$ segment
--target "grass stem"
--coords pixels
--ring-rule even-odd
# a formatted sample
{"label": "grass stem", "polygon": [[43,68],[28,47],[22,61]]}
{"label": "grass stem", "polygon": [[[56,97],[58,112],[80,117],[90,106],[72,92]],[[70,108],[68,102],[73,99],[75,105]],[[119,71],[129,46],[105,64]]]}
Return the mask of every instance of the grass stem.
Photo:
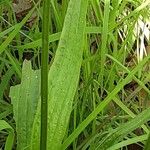
{"label": "grass stem", "polygon": [[40,149],[42,150],[46,150],[47,142],[47,115],[48,109],[47,105],[48,95],[48,53],[49,45],[48,38],[49,34],[50,16],[50,1],[48,0],[44,0],[43,7],[43,16],[42,33],[42,52],[41,73],[41,128],[40,145]]}

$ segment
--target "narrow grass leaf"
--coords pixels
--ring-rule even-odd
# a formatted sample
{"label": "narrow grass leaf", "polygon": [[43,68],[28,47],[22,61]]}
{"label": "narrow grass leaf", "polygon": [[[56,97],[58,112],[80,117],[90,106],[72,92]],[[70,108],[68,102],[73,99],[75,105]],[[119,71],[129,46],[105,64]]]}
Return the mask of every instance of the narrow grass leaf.
{"label": "narrow grass leaf", "polygon": [[34,12],[35,8],[35,6],[26,16],[21,22],[14,26],[16,27],[14,29],[7,38],[0,46],[0,54],[5,50],[10,43],[19,32],[21,28],[26,22],[32,14]]}
{"label": "narrow grass leaf", "polygon": [[9,68],[8,70],[2,78],[2,80],[0,84],[0,99],[4,98],[3,97],[3,94],[8,84],[8,83],[12,76],[14,72],[12,68]]}
{"label": "narrow grass leaf", "polygon": [[144,2],[138,7],[134,10],[128,15],[125,17],[120,21],[116,24],[112,26],[110,26],[110,31],[111,31],[115,28],[121,24],[125,21],[132,17],[133,16],[134,16],[139,12],[143,10],[145,8],[150,4],[150,1],[148,0],[147,0]]}
{"label": "narrow grass leaf", "polygon": [[100,52],[99,52],[101,57],[99,58],[101,58],[100,65],[101,63],[100,68],[99,81],[100,81],[102,88],[103,86],[103,81],[104,73],[104,69],[106,57],[105,53],[106,55],[107,53],[107,49],[106,44],[107,46],[108,32],[108,27],[109,19],[109,15],[110,9],[109,11],[110,7],[110,0],[105,0],[104,13],[103,23],[102,32],[102,40],[101,42],[102,44],[100,48]]}
{"label": "narrow grass leaf", "polygon": [[146,144],[144,150],[150,150],[150,133],[149,133]]}
{"label": "narrow grass leaf", "polygon": [[12,150],[13,149],[14,135],[15,135],[14,132],[13,128],[5,121],[4,120],[0,120],[0,131],[5,130],[9,133],[8,134],[6,141],[4,150]]}
{"label": "narrow grass leaf", "polygon": [[[26,45],[17,46],[17,48],[22,49],[26,49],[40,47],[42,46],[42,39],[37,39],[39,40],[36,40],[32,42],[25,44]],[[56,33],[49,35],[49,40],[50,44],[52,42],[58,41],[60,39],[61,33],[62,32],[57,32],[59,33]]]}
{"label": "narrow grass leaf", "polygon": [[73,141],[88,125],[100,112],[104,109],[115,96],[122,88],[123,87],[132,79],[135,74],[139,69],[139,68],[143,67],[144,63],[145,64],[148,60],[149,62],[150,56],[147,57],[137,65],[125,79],[119,83],[118,84],[114,90],[109,94],[108,95],[95,109],[79,126],[74,131],[66,140],[67,141],[64,141],[63,145],[63,149],[66,149]]}
{"label": "narrow grass leaf", "polygon": [[113,145],[115,143],[120,141],[118,140],[120,140],[128,134],[148,121],[150,117],[150,108],[149,108],[145,110],[139,114],[137,116],[126,123],[121,125],[117,128],[112,131],[108,136],[106,136],[104,140],[100,142],[101,144],[95,149],[100,149],[104,150],[107,149]]}
{"label": "narrow grass leaf", "polygon": [[[148,134],[139,136],[126,140],[125,140],[119,143],[115,144],[106,150],[117,150],[126,146],[136,143],[144,141],[148,138],[148,135],[146,135]],[[148,148],[147,150],[149,150]]]}
{"label": "narrow grass leaf", "polygon": [[[19,49],[28,49],[32,48],[41,47],[42,45],[42,39],[41,38],[32,42],[28,43],[25,44],[20,46],[15,46]],[[86,27],[85,31],[87,34],[96,33],[101,33],[101,27],[93,26],[91,27]],[[61,32],[59,32],[49,35],[49,43],[54,42],[60,40]]]}

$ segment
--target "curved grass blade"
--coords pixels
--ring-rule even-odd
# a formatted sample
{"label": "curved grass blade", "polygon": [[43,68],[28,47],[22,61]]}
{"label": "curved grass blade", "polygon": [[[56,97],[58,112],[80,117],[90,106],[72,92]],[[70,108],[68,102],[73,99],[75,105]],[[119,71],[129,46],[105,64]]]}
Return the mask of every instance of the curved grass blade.
{"label": "curved grass blade", "polygon": [[7,86],[9,81],[14,73],[14,70],[11,68],[10,67],[3,77],[1,82],[0,85],[0,92],[1,90],[0,95],[0,99],[1,101],[3,96],[4,90],[5,90]]}
{"label": "curved grass blade", "polygon": [[6,140],[5,147],[5,149],[3,150],[12,150],[13,146],[14,138],[14,131],[12,127],[5,121],[4,120],[0,120],[0,132],[2,130],[6,130],[8,132],[8,136]]}
{"label": "curved grass blade", "polygon": [[88,125],[99,113],[103,110],[116,95],[122,88],[124,86],[132,79],[135,74],[139,69],[139,68],[143,67],[143,65],[149,61],[150,57],[149,55],[148,57],[147,57],[136,66],[130,73],[122,82],[118,83],[118,84],[114,90],[109,94],[108,95],[95,109],[81,124],[77,127],[74,131],[66,140],[67,141],[64,141],[63,145],[63,149],[66,149],[73,141]]}
{"label": "curved grass blade", "polygon": [[[37,47],[41,47],[42,45],[42,39],[37,39],[39,40],[36,40],[32,42],[25,44],[26,45],[17,46],[17,48],[22,49],[28,49]],[[49,35],[49,42],[54,42],[60,39],[61,33],[62,32],[57,32],[59,33],[56,33]]]}
{"label": "curved grass blade", "polygon": [[107,149],[115,143],[119,142],[119,140],[120,140],[128,134],[148,121],[150,117],[150,108],[149,108],[145,110],[139,114],[137,116],[126,123],[121,125],[117,128],[112,131],[108,136],[106,136],[104,140],[100,142],[99,146],[95,149],[100,149],[104,150]]}
{"label": "curved grass blade", "polygon": [[10,33],[6,40],[0,45],[0,55],[4,50],[5,52],[5,50],[10,43],[19,32],[22,27],[26,22],[32,14],[34,11],[36,7],[34,7],[26,16],[21,22],[16,25],[15,26],[14,30]]}
{"label": "curved grass blade", "polygon": [[150,150],[150,133],[149,133],[146,144],[144,150]]}
{"label": "curved grass blade", "polygon": [[[23,49],[28,49],[32,48],[41,47],[42,45],[42,40],[40,37],[40,39],[30,42],[20,46],[16,46],[17,48],[22,50]],[[87,34],[94,33],[101,33],[101,27],[100,26],[96,27],[98,26],[94,26],[90,27],[86,27],[85,31]],[[49,43],[54,42],[60,40],[61,32],[59,32],[49,35]]]}
{"label": "curved grass blade", "polygon": [[[112,146],[106,150],[117,150],[126,146],[129,145],[140,142],[145,141],[148,137],[148,135],[146,134],[144,135],[139,136],[126,140],[125,140]],[[148,148],[147,150],[149,150]]]}

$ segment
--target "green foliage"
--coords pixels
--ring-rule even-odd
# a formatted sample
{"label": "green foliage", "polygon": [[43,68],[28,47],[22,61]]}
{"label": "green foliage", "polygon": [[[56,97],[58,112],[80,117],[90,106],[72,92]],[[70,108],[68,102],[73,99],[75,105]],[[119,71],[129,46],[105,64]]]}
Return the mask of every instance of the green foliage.
{"label": "green foliage", "polygon": [[15,121],[16,123],[17,141],[17,149],[20,150],[29,147],[31,139],[31,136],[34,118],[35,118],[35,114],[37,109],[37,105],[40,98],[40,71],[36,71],[32,70],[31,62],[25,61],[23,65],[22,72],[21,84],[11,87],[10,94],[12,101],[14,116]]}
{"label": "green foliage", "polygon": [[147,142],[145,146],[144,150],[150,150],[150,132],[149,135],[147,139]]}
{"label": "green foliage", "polygon": [[50,2],[49,0],[45,0],[43,4],[43,12],[42,29],[42,46],[41,63],[41,111],[40,109],[41,117],[40,115],[41,120],[41,124],[40,141],[40,149],[45,150],[47,149],[47,141],[48,121],[48,71],[49,73],[48,65],[48,61],[49,57],[48,53],[49,49],[49,35],[50,17]]}
{"label": "green foliage", "polygon": [[[111,150],[124,149],[128,149],[129,145],[136,144],[141,148],[147,150],[149,146],[147,141],[149,132],[150,82],[149,66],[150,56],[146,57],[146,47],[149,43],[149,38],[150,30],[149,26],[150,10],[149,12],[150,1],[132,0],[64,0],[60,1],[50,0],[50,25],[45,30],[50,29],[49,36],[49,49],[48,54],[44,57],[49,59],[49,65],[48,82],[45,80],[48,85],[48,126],[47,149],[62,150],[68,149],[77,150],[85,150],[106,149]],[[36,4],[33,0],[33,8],[25,12],[27,15],[20,16],[14,13],[10,2],[6,5],[7,0],[0,1],[0,118],[2,122],[8,125],[9,130],[1,129],[0,139],[5,139],[0,142],[0,147],[4,147],[15,148],[16,144],[18,150],[26,149],[32,150],[36,150],[40,149],[40,124],[41,107],[39,70],[41,67],[41,56],[43,40],[41,27],[43,19],[44,11],[42,12],[43,5],[40,1]],[[14,129],[18,139],[13,144],[13,138],[7,138],[7,135],[14,133]],[[30,76],[30,81],[24,76]],[[30,63],[26,61],[23,63],[25,59],[30,60]],[[36,17],[32,19],[33,15],[33,11]],[[11,88],[9,97],[9,88]],[[7,142],[6,138],[11,140]]]}
{"label": "green foliage", "polygon": [[0,120],[0,133],[2,130],[6,130],[7,134],[8,132],[8,137],[7,137],[4,150],[12,150],[13,146],[14,136],[15,136],[13,128],[5,121],[4,120]]}
{"label": "green foliage", "polygon": [[7,4],[11,1],[9,0],[0,0],[0,5],[3,4],[7,3],[5,4]]}
{"label": "green foliage", "polygon": [[[85,20],[87,5],[87,1],[81,2],[83,1],[76,1],[72,0],[69,4],[68,9],[66,16],[64,25],[60,39],[58,47],[53,64],[52,65],[49,72],[49,77],[48,81],[49,85],[49,90],[48,94],[49,98],[48,105],[48,135],[47,148],[53,150],[57,149],[61,149],[61,144],[65,134],[69,118],[72,108],[72,103],[76,90],[79,78],[80,69],[82,60],[82,53],[85,25]],[[38,136],[37,129],[34,133],[34,137],[37,138]],[[36,144],[36,146],[37,147],[33,149],[38,149]]]}
{"label": "green foliage", "polygon": [[[150,59],[150,55],[149,57],[146,57],[142,62],[137,65],[135,69],[133,69],[133,70],[123,81],[118,84],[114,90],[110,93],[108,95],[95,109],[79,126],[78,127],[68,138],[64,143],[64,149],[68,147],[66,146],[70,146],[69,145],[83,130],[101,111],[104,110],[104,109],[111,101],[114,97],[121,89],[126,84],[132,79],[134,75],[139,69],[140,68]],[[144,113],[143,117],[145,115]]]}
{"label": "green foliage", "polygon": [[3,95],[3,94],[5,90],[7,87],[9,81],[14,73],[13,69],[11,67],[5,74],[5,75],[2,79],[2,81],[0,85],[0,92],[1,90],[0,95],[0,99],[2,102],[3,97],[2,99]]}
{"label": "green foliage", "polygon": [[115,143],[120,141],[123,138],[129,133],[136,129],[137,128],[141,125],[149,120],[150,114],[150,108],[148,108],[138,115],[133,119],[124,124],[120,125],[120,126],[112,131],[101,141],[100,142],[98,145],[97,149],[104,149],[104,150],[109,148],[111,146],[115,145]]}

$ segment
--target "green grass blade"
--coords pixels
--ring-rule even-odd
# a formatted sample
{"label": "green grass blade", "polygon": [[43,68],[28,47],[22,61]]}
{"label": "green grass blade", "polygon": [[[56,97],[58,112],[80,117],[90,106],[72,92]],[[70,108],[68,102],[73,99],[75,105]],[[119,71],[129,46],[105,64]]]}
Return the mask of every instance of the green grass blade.
{"label": "green grass blade", "polygon": [[[41,38],[32,42],[28,43],[25,44],[20,46],[15,46],[19,49],[28,49],[32,48],[41,47],[42,45],[42,39]],[[101,33],[101,27],[95,27],[97,26],[93,27],[95,26],[91,27],[86,27],[85,31],[87,34],[94,33]],[[59,32],[49,35],[49,43],[54,42],[60,40],[61,32]]]}
{"label": "green grass blade", "polygon": [[[122,107],[122,111],[123,109],[127,114],[133,118],[137,116],[124,104],[121,100],[116,97],[115,96],[113,100],[121,109]],[[148,128],[144,125],[141,126],[146,133],[150,133],[149,132]]]}
{"label": "green grass blade", "polygon": [[[145,91],[149,94],[150,94],[150,90],[146,87],[144,83],[141,81],[135,76],[133,76],[133,78]],[[120,66],[128,73],[130,74],[130,71],[127,69],[129,68],[127,68],[123,65],[117,60],[113,57],[112,56],[107,54],[108,57],[110,58]]]}
{"label": "green grass blade", "polygon": [[40,149],[42,150],[46,150],[47,148],[47,133],[48,113],[48,69],[49,49],[49,36],[50,18],[50,0],[44,0],[43,7],[43,16],[42,33],[42,48],[41,65],[41,125],[40,142]]}
{"label": "green grass blade", "polygon": [[[107,149],[108,150],[117,150],[126,146],[129,145],[140,142],[145,141],[148,137],[147,133],[146,135],[143,135],[139,136],[126,140],[123,141],[114,145]],[[147,150],[149,150],[148,148]]]}
{"label": "green grass blade", "polygon": [[139,6],[128,15],[125,17],[120,21],[116,24],[112,26],[110,26],[110,31],[111,31],[115,28],[121,24],[125,21],[132,17],[133,16],[134,16],[145,8],[150,4],[150,1],[148,0],[144,1],[146,2],[141,3],[141,5]]}
{"label": "green grass blade", "polygon": [[4,120],[0,120],[0,132],[2,130],[6,130],[8,132],[8,136],[6,140],[5,147],[5,149],[3,150],[12,150],[13,146],[14,138],[14,134],[15,136],[13,128],[5,121]]}
{"label": "green grass blade", "polygon": [[[26,45],[17,46],[17,48],[22,49],[28,49],[32,48],[41,47],[42,45],[42,39],[37,39],[39,40],[36,40],[32,42],[25,44]],[[61,35],[61,32],[57,32],[59,33],[56,33],[49,35],[49,43],[54,42],[59,40]]]}
{"label": "green grass blade", "polygon": [[113,130],[115,131],[112,131],[109,135],[105,137],[103,141],[101,141],[101,143],[97,148],[97,149],[101,149],[103,150],[107,149],[115,143],[120,141],[118,140],[120,140],[128,134],[140,126],[148,121],[150,117],[150,108],[149,108],[145,110],[139,114],[133,119],[124,124],[121,125],[117,128]]}
{"label": "green grass blade", "polygon": [[4,37],[5,35],[9,33],[14,29],[16,25],[15,25],[11,27],[2,32],[0,32],[0,38]]}
{"label": "green grass blade", "polygon": [[18,60],[15,59],[10,52],[6,50],[5,52],[9,59],[11,63],[13,68],[14,68],[14,70],[18,75],[20,79],[21,77],[21,68],[19,64]]}
{"label": "green grass blade", "polygon": [[102,39],[101,43],[102,43],[100,48],[100,52],[99,52],[101,57],[99,58],[101,58],[100,65],[101,63],[100,67],[101,66],[100,68],[99,81],[101,83],[101,87],[103,87],[103,83],[104,71],[105,67],[104,69],[105,64],[106,56],[108,49],[107,51],[107,47],[108,31],[109,15],[110,4],[110,0],[105,0],[104,15],[103,21],[102,34]]}
{"label": "green grass blade", "polygon": [[0,55],[4,50],[5,52],[5,50],[10,43],[19,32],[21,28],[26,22],[32,14],[35,9],[35,6],[26,16],[21,22],[14,26],[16,27],[14,29],[7,38],[0,46]]}
{"label": "green grass blade", "polygon": [[150,133],[149,133],[146,144],[144,150],[150,150]]}
{"label": "green grass blade", "polygon": [[2,78],[2,80],[0,84],[0,99],[2,99],[4,91],[6,88],[9,81],[14,73],[14,72],[12,68],[9,68],[8,70]]}
{"label": "green grass blade", "polygon": [[118,83],[118,84],[114,90],[109,94],[108,95],[96,108],[86,119],[82,122],[66,140],[67,141],[64,141],[63,145],[63,149],[66,149],[73,141],[87,126],[101,111],[105,108],[114,97],[122,88],[123,87],[132,79],[135,74],[139,69],[140,68],[150,59],[150,55],[149,57],[147,57],[136,66],[131,72],[122,82]]}

